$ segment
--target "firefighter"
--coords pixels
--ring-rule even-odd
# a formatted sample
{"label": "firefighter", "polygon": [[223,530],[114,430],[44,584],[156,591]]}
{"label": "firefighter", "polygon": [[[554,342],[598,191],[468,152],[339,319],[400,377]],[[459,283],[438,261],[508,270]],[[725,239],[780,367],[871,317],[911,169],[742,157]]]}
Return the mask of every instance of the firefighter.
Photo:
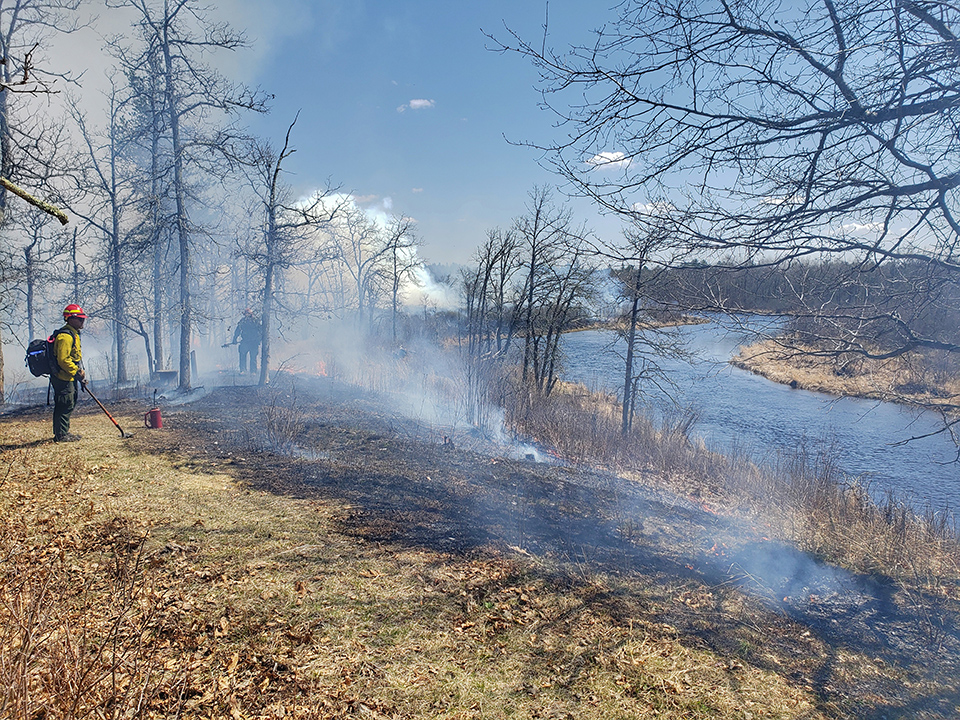
{"label": "firefighter", "polygon": [[248,308],[244,311],[243,316],[238,323],[234,334],[233,343],[239,343],[239,370],[241,374],[245,372],[247,365],[247,359],[249,355],[249,369],[251,373],[257,373],[257,357],[261,340],[261,323],[254,317],[252,309]]}
{"label": "firefighter", "polygon": [[70,433],[70,418],[76,404],[78,393],[78,385],[85,382],[85,373],[81,365],[81,343],[80,334],[87,316],[78,304],[69,304],[64,308],[63,315],[66,324],[55,332],[53,350],[56,367],[50,378],[55,394],[53,421],[53,433],[56,442],[72,442],[80,440],[80,435]]}

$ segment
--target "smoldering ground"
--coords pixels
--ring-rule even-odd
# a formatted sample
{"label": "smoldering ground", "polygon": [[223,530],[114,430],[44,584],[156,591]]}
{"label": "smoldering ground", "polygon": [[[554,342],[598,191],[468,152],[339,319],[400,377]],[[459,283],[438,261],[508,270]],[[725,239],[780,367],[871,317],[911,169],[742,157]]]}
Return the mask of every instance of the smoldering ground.
{"label": "smoldering ground", "polygon": [[[825,700],[861,695],[870,698],[870,717],[951,717],[959,697],[953,679],[960,664],[960,642],[954,621],[960,608],[949,597],[904,588],[879,578],[847,573],[767,538],[762,526],[710,511],[687,499],[590,469],[506,459],[478,440],[473,447],[444,444],[440,432],[408,417],[388,396],[317,375],[286,376],[267,391],[248,387],[220,388],[199,402],[174,410],[169,422],[181,450],[189,449],[198,468],[211,464],[255,488],[298,497],[334,501],[342,510],[337,521],[344,533],[384,547],[411,547],[454,556],[492,553],[517,554],[532,559],[537,570],[551,582],[590,590],[599,609],[625,621],[640,616],[675,627],[686,643],[778,671],[789,666]],[[263,426],[264,392],[297,399],[299,457],[251,449],[250,441]],[[147,436],[145,447],[162,453],[166,441],[158,434]],[[849,673],[849,662],[869,663],[870,672]]]}

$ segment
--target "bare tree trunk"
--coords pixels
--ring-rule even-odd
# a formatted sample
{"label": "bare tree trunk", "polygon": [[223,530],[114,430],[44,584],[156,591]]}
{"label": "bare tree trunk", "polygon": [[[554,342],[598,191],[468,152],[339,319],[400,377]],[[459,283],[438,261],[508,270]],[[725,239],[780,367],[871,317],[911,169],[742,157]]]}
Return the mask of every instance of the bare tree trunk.
{"label": "bare tree trunk", "polygon": [[[0,89],[0,176],[9,177],[9,172],[12,165],[12,160],[10,152],[10,137],[8,117],[8,104],[9,92],[5,87]],[[0,337],[0,405],[5,404],[5,388],[3,368],[4,364],[2,337]],[[0,226],[4,225],[7,215],[7,192],[0,192]],[[2,73],[5,79],[9,78],[10,68],[5,63]]]}
{"label": "bare tree trunk", "polygon": [[[274,275],[277,262],[277,244],[279,240],[276,215],[277,209],[277,185],[279,181],[280,166],[283,158],[282,152],[271,173],[271,182],[267,212],[267,261],[264,270],[264,289],[261,318],[261,343],[259,385],[263,386],[267,384],[269,379],[271,324],[271,317],[273,310]],[[289,129],[287,138],[289,142]]]}
{"label": "bare tree trunk", "polygon": [[111,291],[114,313],[115,348],[116,354],[116,383],[125,383],[128,379],[126,359],[125,315],[126,311],[122,279],[123,274],[120,233],[120,209],[118,205],[117,189],[118,183],[117,176],[116,117],[112,117],[110,135],[111,205],[111,227],[110,250],[111,272]]}
{"label": "bare tree trunk", "polygon": [[13,183],[5,177],[0,177],[0,184],[3,188],[12,192],[30,204],[55,217],[64,225],[68,224],[69,220],[65,213],[64,213],[53,205],[34,196]]}
{"label": "bare tree trunk", "polygon": [[261,346],[260,369],[258,384],[262,386],[268,384],[269,376],[271,325],[270,321],[273,310],[273,300],[274,268],[272,263],[268,263],[265,269],[265,280],[261,322]]}
{"label": "bare tree trunk", "polygon": [[[178,237],[179,267],[180,344],[179,349],[179,388],[185,391],[191,389],[191,367],[190,358],[192,327],[192,305],[190,289],[191,260],[185,200],[185,193],[183,171],[183,149],[180,134],[179,112],[175,85],[173,63],[169,37],[164,37],[163,48],[166,98],[172,141],[174,180],[174,189],[176,208],[176,228]],[[164,24],[165,32],[169,25]]]}
{"label": "bare tree trunk", "polygon": [[144,326],[143,322],[138,317],[137,321],[139,329],[134,331],[143,338],[144,343],[148,369],[151,369],[155,367],[150,340],[150,334]]}
{"label": "bare tree trunk", "polygon": [[34,300],[36,280],[36,263],[33,251],[37,244],[36,239],[24,248],[25,274],[26,296],[26,310],[28,329],[28,337],[31,338],[35,337],[34,321]]}
{"label": "bare tree trunk", "polygon": [[70,256],[71,266],[71,290],[72,288],[71,298],[78,299],[80,296],[80,274],[78,256],[78,230],[74,228],[71,241],[71,252]]}
{"label": "bare tree trunk", "polygon": [[626,436],[632,424],[633,394],[635,388],[633,380],[633,362],[638,314],[639,312],[640,282],[642,266],[638,264],[632,285],[631,300],[631,307],[626,339],[627,344],[625,364],[621,426],[621,435]]}
{"label": "bare tree trunk", "polygon": [[164,357],[164,294],[162,281],[165,237],[161,230],[161,216],[160,147],[161,133],[160,114],[163,103],[158,101],[161,96],[158,85],[159,69],[155,53],[149,53],[150,71],[148,75],[149,89],[147,95],[147,103],[149,112],[151,152],[150,171],[151,192],[150,201],[152,241],[154,251],[153,256],[152,279],[153,296],[152,300],[153,314],[152,323],[154,355],[154,363],[148,368],[152,374],[165,369]]}

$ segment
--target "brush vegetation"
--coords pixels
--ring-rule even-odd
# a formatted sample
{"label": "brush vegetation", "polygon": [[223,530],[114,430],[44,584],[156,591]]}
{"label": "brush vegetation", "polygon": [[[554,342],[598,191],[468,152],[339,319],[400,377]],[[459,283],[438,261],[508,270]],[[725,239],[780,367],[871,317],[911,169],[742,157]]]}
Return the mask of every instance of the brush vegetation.
{"label": "brush vegetation", "polygon": [[843,476],[827,453],[798,448],[761,467],[745,457],[722,455],[708,449],[702,441],[687,435],[695,418],[687,415],[675,424],[657,427],[646,418],[639,418],[627,436],[621,434],[619,401],[613,396],[590,392],[581,386],[567,384],[547,399],[537,396],[514,384],[511,399],[513,425],[558,451],[561,456],[579,464],[603,465],[651,487],[668,487],[719,512],[736,509],[766,523],[770,533],[832,563],[858,572],[875,573],[912,585],[920,580],[929,587],[941,587],[944,580],[955,586],[960,578],[960,538],[954,516],[947,508],[918,513],[892,495],[877,503],[860,480]]}

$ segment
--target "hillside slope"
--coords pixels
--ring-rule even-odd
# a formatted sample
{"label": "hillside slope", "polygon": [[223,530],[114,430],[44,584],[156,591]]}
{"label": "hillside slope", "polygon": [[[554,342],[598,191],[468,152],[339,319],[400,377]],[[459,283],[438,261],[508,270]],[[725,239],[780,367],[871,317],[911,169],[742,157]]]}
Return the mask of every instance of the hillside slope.
{"label": "hillside slope", "polygon": [[[389,399],[366,395],[325,378],[290,388],[220,388],[194,403],[164,407],[164,430],[140,430],[124,441],[97,408],[86,407],[74,417],[84,442],[62,447],[47,441],[49,418],[42,407],[0,417],[3,485],[2,657],[5,717],[77,717],[96,707],[104,716],[278,718],[299,717],[484,718],[713,718],[954,717],[958,705],[956,608],[943,599],[936,619],[913,611],[931,606],[881,580],[841,572],[766,539],[763,529],[735,516],[708,511],[693,501],[587,469],[504,458],[482,439],[443,443],[443,436],[391,413]],[[145,408],[129,401],[110,406],[125,429],[139,425]]]}

